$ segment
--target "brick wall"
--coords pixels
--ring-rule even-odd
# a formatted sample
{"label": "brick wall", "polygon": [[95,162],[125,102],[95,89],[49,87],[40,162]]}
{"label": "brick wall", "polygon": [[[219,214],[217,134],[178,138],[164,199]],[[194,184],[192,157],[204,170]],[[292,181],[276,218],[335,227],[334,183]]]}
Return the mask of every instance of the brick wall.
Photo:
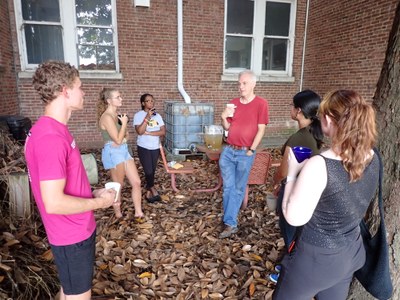
{"label": "brick wall", "polygon": [[[162,113],[163,101],[168,100],[184,101],[177,90],[177,22],[176,1],[166,0],[151,0],[151,8],[134,7],[131,0],[117,0],[119,52],[122,80],[83,80],[86,97],[84,111],[75,113],[71,119],[70,128],[81,147],[101,145],[101,138],[96,126],[96,104],[99,91],[104,86],[116,86],[121,90],[124,100],[122,109],[131,116],[140,109],[139,96],[148,91],[156,97],[158,111]],[[219,123],[219,116],[223,107],[227,101],[238,95],[236,82],[221,82],[223,60],[224,30],[224,0],[204,1],[185,1],[183,2],[184,44],[184,67],[183,78],[185,90],[194,102],[215,103],[215,122]],[[296,34],[293,72],[297,80],[293,83],[258,83],[256,89],[257,94],[270,100],[271,112],[271,122],[268,126],[268,136],[278,135],[284,129],[294,124],[288,124],[289,108],[281,105],[287,103],[299,89],[298,78],[300,71],[305,10],[305,0],[298,0]],[[29,116],[34,122],[42,111],[42,106],[31,85],[31,79],[19,79],[19,97],[22,115]],[[13,51],[16,57],[18,50],[16,46]],[[14,62],[19,69],[19,61]],[[13,38],[16,42],[15,29]],[[14,14],[12,7],[10,14]],[[136,138],[132,131],[132,138]]]}
{"label": "brick wall", "polygon": [[[101,146],[101,139],[96,127],[96,106],[98,93],[103,86],[114,86],[120,89],[124,98],[123,110],[131,116],[140,109],[139,96],[148,91],[156,97],[158,111],[163,113],[163,100],[184,101],[177,90],[177,40],[176,1],[164,0],[152,0],[150,8],[134,7],[131,0],[118,0],[117,4],[119,48],[119,58],[123,80],[83,80],[86,95],[85,110],[74,114],[70,123],[70,128],[81,146]],[[368,99],[372,98],[385,54],[387,40],[395,11],[396,0],[359,1],[355,0],[344,1],[312,0],[310,6],[303,88],[311,88],[322,94],[331,89],[342,88],[352,88],[358,90]],[[221,82],[224,35],[224,0],[204,1],[193,1],[183,0],[184,44],[184,63],[183,82],[186,91],[194,102],[214,103],[216,109],[214,122],[219,123],[219,116],[224,105],[228,100],[238,95],[236,82]],[[269,100],[271,121],[267,128],[267,136],[288,135],[293,129],[293,122],[290,121],[289,108],[285,105],[299,89],[306,8],[306,0],[298,0],[297,5],[296,33],[293,69],[294,83],[276,83],[258,82],[255,93]],[[31,85],[31,79],[20,79],[18,88],[21,113],[36,121],[43,108]],[[14,57],[18,58],[15,28],[11,27],[13,41]],[[13,22],[12,0],[8,0],[10,9],[10,18]],[[19,61],[15,60],[16,70],[20,68]],[[131,137],[135,139],[133,129]]]}
{"label": "brick wall", "polygon": [[10,23],[9,12],[8,8],[6,4],[2,4],[0,7],[0,73],[0,115],[10,115],[17,114],[19,109],[18,104],[16,75],[14,65],[13,51],[12,47]]}
{"label": "brick wall", "polygon": [[374,94],[376,86],[384,59],[387,46],[387,42],[391,28],[398,0],[366,0],[362,1],[356,0],[341,1],[323,0],[311,0],[305,66],[305,87],[313,88],[322,94],[332,89],[353,89],[358,91],[367,99],[371,100]]}

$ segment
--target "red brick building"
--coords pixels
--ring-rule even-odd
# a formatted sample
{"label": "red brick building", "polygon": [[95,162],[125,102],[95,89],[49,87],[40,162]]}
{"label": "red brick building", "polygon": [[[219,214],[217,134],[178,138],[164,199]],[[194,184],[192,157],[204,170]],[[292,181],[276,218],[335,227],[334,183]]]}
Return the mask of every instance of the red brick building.
{"label": "red brick building", "polygon": [[99,91],[105,86],[113,86],[120,89],[124,98],[123,109],[131,116],[140,109],[139,98],[142,93],[149,92],[155,96],[159,112],[163,113],[163,100],[184,101],[178,89],[178,3],[182,3],[182,51],[183,55],[182,74],[183,87],[193,102],[213,103],[215,107],[215,122],[219,122],[219,115],[226,101],[238,95],[236,81],[240,68],[252,68],[259,77],[256,89],[256,94],[269,99],[271,122],[267,127],[267,136],[287,135],[294,128],[290,121],[288,104],[292,96],[301,89],[310,88],[322,94],[331,89],[340,88],[351,88],[359,91],[368,99],[372,99],[385,55],[387,41],[395,11],[397,0],[348,0],[216,0],[210,1],[174,0],[105,0],[47,1],[5,0],[0,7],[0,86],[1,98],[0,115],[19,114],[35,121],[42,112],[43,106],[31,85],[31,77],[38,62],[48,56],[61,58],[79,67],[86,94],[85,110],[74,114],[70,122],[70,128],[82,148],[101,145],[101,137],[97,129],[96,105]]}

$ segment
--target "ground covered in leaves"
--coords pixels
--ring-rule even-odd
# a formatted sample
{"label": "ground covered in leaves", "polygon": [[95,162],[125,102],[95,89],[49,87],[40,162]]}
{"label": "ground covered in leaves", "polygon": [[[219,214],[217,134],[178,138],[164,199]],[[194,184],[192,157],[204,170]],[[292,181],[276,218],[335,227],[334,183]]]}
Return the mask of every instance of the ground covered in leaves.
{"label": "ground covered in leaves", "polygon": [[[269,210],[266,204],[266,194],[271,188],[267,185],[250,186],[248,207],[239,214],[239,232],[230,238],[221,240],[218,236],[222,228],[222,192],[194,194],[189,190],[196,188],[214,186],[217,179],[218,170],[215,162],[197,157],[193,162],[198,170],[194,175],[179,176],[178,185],[182,191],[178,194],[172,191],[169,176],[164,170],[161,161],[157,171],[157,185],[163,201],[150,205],[143,199],[143,206],[147,221],[142,224],[134,223],[134,213],[129,187],[123,188],[123,219],[115,219],[112,208],[96,211],[97,233],[95,272],[93,284],[93,299],[270,299],[274,286],[267,278],[269,273],[273,272],[275,262],[279,260],[284,245],[279,233],[275,212]],[[14,220],[7,213],[6,201],[3,201],[1,209],[0,232],[0,299],[49,299],[57,293],[59,287],[50,249],[40,220],[36,213],[28,220]],[[99,183],[93,187],[103,187],[110,177],[102,168],[99,150],[87,150],[82,152],[95,154],[99,171]],[[143,175],[140,163],[136,161],[141,175]]]}

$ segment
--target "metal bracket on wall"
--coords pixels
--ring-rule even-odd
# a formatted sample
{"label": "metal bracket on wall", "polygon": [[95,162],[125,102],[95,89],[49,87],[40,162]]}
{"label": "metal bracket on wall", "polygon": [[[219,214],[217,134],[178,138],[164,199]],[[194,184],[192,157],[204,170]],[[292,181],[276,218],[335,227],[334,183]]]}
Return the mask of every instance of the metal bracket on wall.
{"label": "metal bracket on wall", "polygon": [[150,7],[150,0],[134,0],[134,5],[135,7],[139,6],[144,7]]}

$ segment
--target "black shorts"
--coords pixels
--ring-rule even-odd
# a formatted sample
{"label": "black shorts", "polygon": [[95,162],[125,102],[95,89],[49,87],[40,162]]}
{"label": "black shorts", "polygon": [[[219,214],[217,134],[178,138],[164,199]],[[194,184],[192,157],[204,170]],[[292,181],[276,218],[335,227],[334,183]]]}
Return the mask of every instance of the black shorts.
{"label": "black shorts", "polygon": [[64,246],[57,246],[51,245],[52,251],[57,268],[59,277],[64,294],[69,295],[76,295],[84,293],[91,289],[94,269],[95,251],[95,245],[96,229],[89,238],[75,244]]}

